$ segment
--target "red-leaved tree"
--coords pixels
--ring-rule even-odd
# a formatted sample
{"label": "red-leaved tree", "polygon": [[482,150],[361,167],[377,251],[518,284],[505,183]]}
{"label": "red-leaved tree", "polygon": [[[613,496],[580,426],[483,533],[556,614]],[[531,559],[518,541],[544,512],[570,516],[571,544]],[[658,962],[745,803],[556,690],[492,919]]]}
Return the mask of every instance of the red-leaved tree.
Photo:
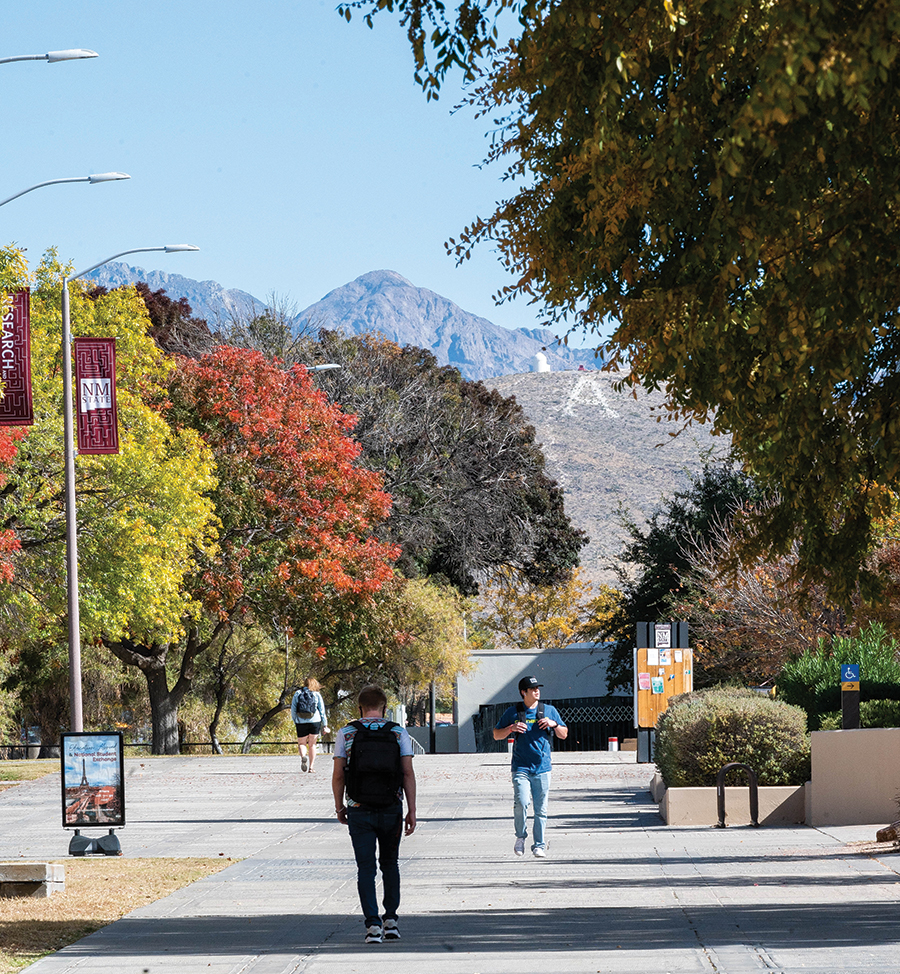
{"label": "red-leaved tree", "polygon": [[191,686],[194,661],[201,652],[226,638],[236,621],[254,621],[265,627],[274,625],[323,645],[390,580],[396,549],[375,539],[372,529],[389,514],[391,501],[378,475],[357,465],[360,448],[349,436],[355,421],[316,389],[303,365],[285,369],[256,352],[222,346],[199,360],[182,359],[171,387],[167,413],[170,423],[195,428],[210,446],[216,463],[218,483],[213,495],[220,524],[217,555],[200,554],[188,591],[190,609],[185,619],[178,676],[170,687],[166,664],[176,643],[135,639],[112,641],[108,646],[120,660],[140,668],[148,680],[155,753],[177,753],[177,707]]}

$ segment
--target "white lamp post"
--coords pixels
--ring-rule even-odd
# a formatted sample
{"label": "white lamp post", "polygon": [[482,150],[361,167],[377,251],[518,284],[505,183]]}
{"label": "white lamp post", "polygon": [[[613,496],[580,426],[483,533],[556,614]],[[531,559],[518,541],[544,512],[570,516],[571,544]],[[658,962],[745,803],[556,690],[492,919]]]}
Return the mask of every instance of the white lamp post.
{"label": "white lamp post", "polygon": [[52,63],[69,60],[93,58],[98,56],[97,52],[87,49],[67,49],[69,50],[52,51],[42,55],[15,56],[0,58],[0,64],[8,63],[17,61],[42,60]]}
{"label": "white lamp post", "polygon": [[78,592],[77,525],[75,487],[75,454],[72,385],[70,319],[68,286],[70,282],[122,256],[143,252],[171,252],[199,251],[197,246],[183,244],[166,246],[136,248],[117,253],[80,272],[68,276],[63,280],[62,301],[63,410],[64,414],[66,546],[69,664],[70,730],[76,732],[83,731],[83,717],[81,671],[79,599]]}
{"label": "white lamp post", "polygon": [[41,182],[19,192],[1,201],[0,206],[4,205],[17,198],[36,189],[46,186],[63,183],[86,182],[93,184],[108,181],[130,179],[128,174],[117,172],[109,172],[79,177],[58,178]]}

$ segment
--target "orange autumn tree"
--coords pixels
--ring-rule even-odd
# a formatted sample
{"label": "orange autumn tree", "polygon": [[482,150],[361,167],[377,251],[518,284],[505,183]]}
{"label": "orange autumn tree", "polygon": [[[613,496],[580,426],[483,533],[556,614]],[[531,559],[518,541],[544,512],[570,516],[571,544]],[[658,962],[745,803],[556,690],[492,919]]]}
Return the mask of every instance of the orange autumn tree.
{"label": "orange autumn tree", "polygon": [[254,622],[264,628],[276,625],[315,645],[334,646],[336,634],[349,628],[391,576],[395,549],[376,540],[372,529],[389,514],[391,501],[378,475],[357,465],[360,446],[349,437],[355,421],[316,389],[303,365],[286,369],[256,352],[222,346],[199,360],[181,359],[164,408],[170,424],[194,428],[208,444],[215,460],[217,484],[212,494],[220,527],[216,554],[198,553],[196,569],[189,581],[186,604],[202,606],[185,615],[177,675],[170,687],[173,643],[122,639],[107,644],[121,661],[139,667],[147,678],[152,713],[154,753],[177,753],[177,706],[191,687],[194,662],[203,651],[222,644],[237,623]]}

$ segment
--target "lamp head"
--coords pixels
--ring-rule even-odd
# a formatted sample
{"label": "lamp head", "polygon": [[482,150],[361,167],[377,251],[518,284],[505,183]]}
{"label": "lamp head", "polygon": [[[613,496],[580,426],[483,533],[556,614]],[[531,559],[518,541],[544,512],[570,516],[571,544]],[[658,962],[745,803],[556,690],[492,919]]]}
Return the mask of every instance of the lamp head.
{"label": "lamp head", "polygon": [[164,252],[169,253],[180,252],[197,251],[201,250],[198,246],[183,244],[177,245],[168,245],[163,248]]}
{"label": "lamp head", "polygon": [[106,173],[92,174],[87,177],[89,183],[92,184],[106,181],[130,179],[130,175],[118,172],[108,172]]}
{"label": "lamp head", "polygon": [[87,49],[67,49],[69,50],[53,51],[49,52],[43,57],[50,63],[67,60],[93,58],[98,56],[97,52]]}

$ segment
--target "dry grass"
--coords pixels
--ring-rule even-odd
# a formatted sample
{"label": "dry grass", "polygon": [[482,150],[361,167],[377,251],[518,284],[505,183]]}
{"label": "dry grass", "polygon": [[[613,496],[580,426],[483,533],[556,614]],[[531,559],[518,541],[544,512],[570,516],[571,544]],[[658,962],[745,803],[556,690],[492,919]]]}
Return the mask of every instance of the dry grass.
{"label": "dry grass", "polygon": [[101,857],[63,859],[66,869],[65,891],[45,899],[11,898],[0,900],[0,974],[14,974],[45,955],[72,943],[141,906],[159,899],[205,876],[218,872],[233,862],[230,858],[136,859]]}
{"label": "dry grass", "polygon": [[47,759],[43,760],[6,760],[0,761],[0,790],[23,781],[35,780],[51,773],[57,772],[61,769],[59,760]]}

